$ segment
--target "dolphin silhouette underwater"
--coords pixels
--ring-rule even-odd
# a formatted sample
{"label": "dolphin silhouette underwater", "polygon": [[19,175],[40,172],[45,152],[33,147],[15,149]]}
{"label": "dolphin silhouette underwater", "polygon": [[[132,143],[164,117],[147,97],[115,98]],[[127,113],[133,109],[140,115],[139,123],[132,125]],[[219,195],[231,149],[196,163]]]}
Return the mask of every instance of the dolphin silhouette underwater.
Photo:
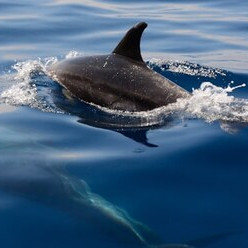
{"label": "dolphin silhouette underwater", "polygon": [[120,239],[122,243],[138,245],[134,247],[165,248],[190,248],[191,246],[184,244],[164,244],[158,245],[161,241],[147,226],[129,216],[126,211],[106,200],[99,195],[91,191],[87,183],[81,179],[71,176],[62,168],[50,167],[46,161],[40,165],[40,162],[29,163],[33,160],[2,165],[0,169],[0,192],[6,192],[13,195],[19,196],[38,203],[59,209],[73,217],[89,224],[94,228],[99,229],[104,236],[109,237],[114,240]]}
{"label": "dolphin silhouette underwater", "polygon": [[173,243],[163,244],[161,239],[147,226],[141,222],[134,219],[123,209],[113,204],[91,190],[87,183],[83,180],[68,174],[61,168],[51,168],[46,163],[39,166],[28,163],[18,163],[14,164],[6,164],[0,168],[0,192],[4,192],[54,208],[58,209],[83,222],[90,223],[93,227],[100,229],[103,234],[116,240],[120,239],[123,244],[129,244],[133,247],[156,248],[201,248],[217,242],[225,238],[238,233],[233,232],[229,232],[217,234],[189,241],[185,243]]}
{"label": "dolphin silhouette underwater", "polygon": [[113,241],[119,241],[123,244],[129,244],[133,247],[156,248],[202,248],[237,233],[233,232],[222,233],[200,238],[183,243],[165,244],[151,229],[141,222],[131,217],[126,211],[110,202],[91,190],[87,183],[83,180],[67,173],[61,164],[55,167],[45,160],[40,161],[33,159],[28,160],[18,161],[9,164],[4,162],[0,167],[0,193],[4,192],[19,197],[56,209],[61,210],[70,216],[75,218],[81,222],[92,226],[94,230],[99,230],[104,236],[108,237]]}
{"label": "dolphin silhouette underwater", "polygon": [[63,60],[52,65],[48,70],[50,76],[65,88],[75,97],[83,101],[112,109],[127,111],[144,111],[151,110],[158,107],[165,106],[171,103],[176,102],[178,98],[190,97],[190,93],[163,76],[147,67],[146,63],[143,61],[140,50],[140,44],[142,33],[148,25],[144,22],[140,22],[129,30],[110,55],[100,55],[84,57],[79,57]]}

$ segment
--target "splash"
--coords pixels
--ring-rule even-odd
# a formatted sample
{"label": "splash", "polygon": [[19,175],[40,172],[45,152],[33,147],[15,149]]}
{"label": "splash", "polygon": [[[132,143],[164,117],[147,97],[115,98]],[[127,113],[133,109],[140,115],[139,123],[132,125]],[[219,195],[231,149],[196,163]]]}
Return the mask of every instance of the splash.
{"label": "splash", "polygon": [[46,75],[46,68],[57,61],[57,58],[53,57],[50,57],[45,59],[29,60],[23,62],[19,62],[13,65],[10,71],[1,78],[4,83],[4,87],[0,95],[0,102],[16,106],[28,106],[32,108],[36,108],[46,112],[57,112],[55,113],[62,112],[51,104],[49,100],[41,95],[39,95],[39,90],[38,85],[42,82],[46,80],[48,81],[46,83],[48,87],[49,82]]}
{"label": "splash", "polygon": [[10,74],[8,80],[12,80],[11,79],[15,82],[10,88],[6,90],[1,93],[1,100],[5,103],[11,104],[14,105],[36,105],[36,102],[37,103],[35,98],[36,94],[36,88],[34,84],[32,84],[30,75],[36,71],[38,71],[42,70],[42,64],[38,61],[28,61],[24,62],[20,62],[14,65],[13,69],[18,73],[14,76],[12,78]]}
{"label": "splash", "polygon": [[207,66],[203,66],[196,63],[192,63],[187,61],[173,61],[153,58],[148,62],[148,66],[153,69],[153,68],[158,67],[163,71],[168,71],[193,76],[198,76],[211,78],[215,78],[219,75],[220,76],[226,76],[226,72],[224,70],[217,68],[212,68]]}
{"label": "splash", "polygon": [[72,51],[68,52],[65,56],[66,59],[74,58],[77,57],[82,56],[85,54],[77,51],[72,50],[74,51]]}

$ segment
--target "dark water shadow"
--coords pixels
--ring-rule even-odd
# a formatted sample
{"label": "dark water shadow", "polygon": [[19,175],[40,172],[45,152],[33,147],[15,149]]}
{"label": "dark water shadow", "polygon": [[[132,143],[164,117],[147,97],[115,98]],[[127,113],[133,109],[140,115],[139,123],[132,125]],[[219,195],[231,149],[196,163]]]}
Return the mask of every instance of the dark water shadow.
{"label": "dark water shadow", "polygon": [[107,123],[99,122],[91,119],[81,118],[77,122],[86,125],[88,125],[94,127],[101,128],[116,132],[136,142],[146,146],[149,147],[158,147],[158,145],[151,143],[148,140],[147,135],[150,130],[155,128],[156,127],[144,128],[133,128],[113,127]]}
{"label": "dark water shadow", "polygon": [[169,126],[173,126],[175,119],[171,116],[165,116],[156,120],[156,116],[151,119],[145,116],[127,115],[119,113],[115,113],[107,112],[101,109],[96,106],[86,103],[75,98],[71,96],[69,92],[64,89],[58,84],[54,89],[52,94],[55,105],[59,108],[65,112],[75,116],[79,117],[78,122],[82,124],[91,126],[93,127],[105,129],[116,132],[136,142],[148,147],[153,148],[159,147],[158,145],[153,143],[148,140],[147,135],[150,130],[152,130],[162,127]]}

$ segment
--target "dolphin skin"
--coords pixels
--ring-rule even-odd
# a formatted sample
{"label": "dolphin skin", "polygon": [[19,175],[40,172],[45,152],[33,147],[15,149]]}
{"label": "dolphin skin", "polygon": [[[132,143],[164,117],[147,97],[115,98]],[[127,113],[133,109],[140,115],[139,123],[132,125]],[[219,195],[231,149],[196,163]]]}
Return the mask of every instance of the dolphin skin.
{"label": "dolphin skin", "polygon": [[190,96],[190,93],[163,76],[147,67],[141,56],[140,47],[140,42],[142,34],[147,25],[144,21],[136,25],[129,30],[111,54],[72,58],[63,60],[52,65],[48,70],[51,77],[57,81],[75,97],[83,101],[112,109],[128,111],[144,111],[151,110],[158,107],[165,106],[176,101],[179,98],[184,98]]}

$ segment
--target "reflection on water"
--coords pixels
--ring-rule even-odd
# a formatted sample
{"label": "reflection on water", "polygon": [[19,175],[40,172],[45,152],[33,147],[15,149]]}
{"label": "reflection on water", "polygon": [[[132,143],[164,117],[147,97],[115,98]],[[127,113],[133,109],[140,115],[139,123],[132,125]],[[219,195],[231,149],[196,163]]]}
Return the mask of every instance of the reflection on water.
{"label": "reflection on water", "polygon": [[[40,56],[61,55],[73,49],[90,54],[95,53],[108,53],[115,45],[127,28],[140,21],[145,21],[149,23],[149,33],[145,34],[142,44],[144,56],[155,56],[160,58],[179,59],[193,61],[223,68],[245,72],[247,68],[247,56],[241,51],[247,51],[248,47],[246,43],[247,17],[247,2],[243,1],[236,4],[229,3],[225,5],[219,0],[214,3],[207,3],[203,1],[179,2],[168,2],[156,1],[152,4],[148,1],[140,3],[135,1],[129,4],[118,1],[101,1],[59,0],[53,1],[49,0],[41,3],[31,4],[13,5],[14,11],[8,6],[1,15],[3,20],[2,27],[3,36],[0,42],[0,47],[8,49],[2,56],[4,60],[16,59],[26,57],[36,58]],[[14,49],[12,54],[9,49],[21,46],[20,49]],[[65,20],[65,12],[69,15]],[[28,46],[34,48],[28,50]]]}
{"label": "reflection on water", "polygon": [[102,160],[112,158],[117,158],[123,156],[120,152],[120,154],[108,151],[101,150],[100,152],[99,150],[93,151],[94,150],[86,151],[87,150],[82,151],[78,150],[80,151],[66,151],[62,153],[60,152],[57,153],[55,152],[49,156],[53,159],[61,159],[65,161],[67,160],[71,161],[75,159],[76,160],[81,160],[85,161],[90,160]]}
{"label": "reflection on water", "polygon": [[102,16],[106,16],[114,18],[120,17],[124,18],[141,17],[141,18],[162,20],[184,22],[191,22],[197,20],[200,22],[204,21],[211,22],[225,21],[232,22],[247,22],[248,20],[247,16],[241,16],[237,13],[224,8],[217,9],[215,5],[211,6],[211,4],[207,5],[200,2],[193,2],[187,3],[177,2],[167,1],[169,2],[156,1],[156,4],[151,4],[148,0],[141,3],[136,2],[132,2],[132,5],[125,4],[120,2],[108,1],[104,2],[91,0],[86,0],[82,2],[81,0],[55,0],[50,4],[54,3],[59,4],[76,4],[83,5],[98,9],[104,9],[110,12],[107,14],[103,13]]}
{"label": "reflection on water", "polygon": [[[138,128],[132,127],[134,128],[130,128],[123,126],[121,126],[123,124],[119,123],[120,127],[117,126],[116,127],[112,125],[111,119],[104,123],[100,123],[89,121],[93,119],[82,119],[78,120],[78,122],[84,124],[94,126],[100,128],[104,128],[108,130],[114,131],[121,134],[130,139],[134,141],[149,147],[157,147],[158,145],[150,143],[148,140],[147,136],[148,130],[149,132],[152,128],[153,127],[144,128],[146,127],[140,128],[136,127]],[[164,126],[166,125],[164,122]]]}
{"label": "reflection on water", "polygon": [[187,29],[176,29],[170,32],[181,36],[186,35],[193,35],[201,38],[208,39],[213,41],[217,41],[223,43],[227,43],[231,45],[234,45],[241,48],[247,48],[247,42],[245,38],[246,37],[232,37],[225,35],[218,34],[204,33],[203,32],[199,30]]}
{"label": "reflection on water", "polygon": [[42,17],[37,15],[32,15],[29,13],[25,14],[25,13],[21,14],[9,15],[4,15],[0,16],[0,21],[9,21],[7,22],[12,21],[28,20],[33,21],[31,20],[35,19]]}
{"label": "reflection on water", "polygon": [[123,10],[121,9],[127,7],[127,5],[123,3],[110,3],[98,1],[90,0],[84,0],[83,2],[80,0],[52,0],[50,4],[56,3],[54,4],[82,4],[86,6],[89,6],[95,8],[105,9],[109,11],[114,10],[118,12]]}
{"label": "reflection on water", "polygon": [[27,58],[28,53],[31,51],[35,52],[37,49],[38,48],[30,44],[18,45],[11,45],[7,44],[0,47],[0,52],[4,53],[1,58],[2,59],[7,60],[11,60],[15,61],[18,60],[22,60],[26,58]]}

